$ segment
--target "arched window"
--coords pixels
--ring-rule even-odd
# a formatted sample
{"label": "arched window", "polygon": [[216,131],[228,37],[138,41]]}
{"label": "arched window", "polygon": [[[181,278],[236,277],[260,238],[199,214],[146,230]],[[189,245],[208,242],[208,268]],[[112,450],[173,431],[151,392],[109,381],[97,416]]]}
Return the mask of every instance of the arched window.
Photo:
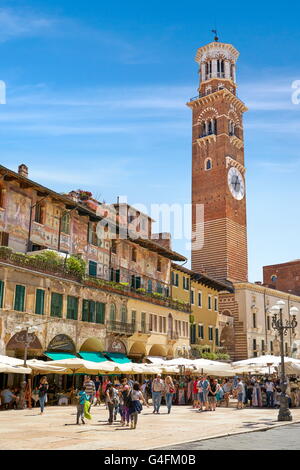
{"label": "arched window", "polygon": [[208,135],[211,135],[213,133],[213,129],[212,120],[208,120]]}
{"label": "arched window", "polygon": [[121,322],[123,323],[127,323],[127,309],[125,305],[122,305],[121,310]]}
{"label": "arched window", "polygon": [[220,59],[218,59],[217,62],[217,76],[223,78],[224,78],[224,60]]}
{"label": "arched window", "polygon": [[115,321],[116,319],[116,308],[114,304],[111,304],[110,309],[110,321]]}
{"label": "arched window", "polygon": [[212,160],[209,158],[208,157],[205,161],[205,169],[206,171],[212,169]]}

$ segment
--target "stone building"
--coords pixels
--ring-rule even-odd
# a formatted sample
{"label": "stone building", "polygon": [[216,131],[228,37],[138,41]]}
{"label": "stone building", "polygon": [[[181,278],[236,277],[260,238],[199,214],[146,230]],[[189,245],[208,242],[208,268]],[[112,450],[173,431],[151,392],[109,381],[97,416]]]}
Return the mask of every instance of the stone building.
{"label": "stone building", "polygon": [[[185,261],[185,258],[160,242],[159,238],[155,241],[147,237],[151,232],[152,222],[146,215],[142,215],[129,206],[125,222],[117,212],[117,218],[107,217],[108,208],[92,198],[91,194],[85,191],[73,191],[67,195],[61,195],[30,180],[27,169],[23,164],[17,173],[0,166],[1,183],[0,220],[2,246],[0,250],[0,353],[23,357],[24,351],[24,332],[16,333],[16,325],[24,325],[29,321],[40,329],[31,339],[29,357],[40,357],[45,353],[54,358],[56,352],[71,354],[88,352],[124,355],[139,361],[148,355],[159,355],[171,358],[178,353],[179,347],[189,344],[189,324],[190,304],[179,303],[171,298],[170,277],[172,261]],[[68,259],[74,255],[86,263],[86,272],[83,276],[68,269]],[[147,219],[146,232],[142,226],[138,237],[127,223],[129,216],[131,225],[137,216]],[[57,266],[35,256],[50,252],[60,255],[64,261]],[[174,335],[175,321],[181,324],[181,335]],[[127,229],[126,237],[121,237]],[[115,230],[114,237],[109,236]]]}

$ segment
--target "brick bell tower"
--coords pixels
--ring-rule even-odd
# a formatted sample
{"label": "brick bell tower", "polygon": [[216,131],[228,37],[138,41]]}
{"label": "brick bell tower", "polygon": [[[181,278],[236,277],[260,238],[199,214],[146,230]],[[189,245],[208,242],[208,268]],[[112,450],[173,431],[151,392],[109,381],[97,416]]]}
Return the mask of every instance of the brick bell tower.
{"label": "brick bell tower", "polygon": [[[192,98],[188,104],[192,111],[192,221],[193,231],[203,235],[203,243],[192,244],[192,269],[197,272],[205,271],[209,275],[219,280],[240,281],[247,281],[248,264],[247,259],[246,191],[245,182],[243,127],[243,113],[248,109],[236,95],[236,62],[240,53],[231,45],[219,42],[215,37],[215,41],[199,48],[195,59],[199,66],[200,81],[198,97]],[[204,210],[202,219],[196,216],[196,206],[201,204]]]}

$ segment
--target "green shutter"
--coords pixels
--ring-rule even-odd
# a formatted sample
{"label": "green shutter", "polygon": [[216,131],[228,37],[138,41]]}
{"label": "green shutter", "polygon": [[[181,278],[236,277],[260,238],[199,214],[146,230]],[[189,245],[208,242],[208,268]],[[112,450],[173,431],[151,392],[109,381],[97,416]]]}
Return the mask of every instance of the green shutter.
{"label": "green shutter", "polygon": [[56,317],[62,317],[62,310],[63,298],[62,294],[56,293],[52,293],[51,300],[51,316]]}
{"label": "green shutter", "polygon": [[0,281],[0,308],[3,308],[4,290],[4,282],[2,281]]}
{"label": "green shutter", "polygon": [[77,297],[69,296],[67,298],[67,318],[70,319],[77,320],[78,314],[78,299]]}
{"label": "green shutter", "polygon": [[105,323],[105,304],[103,303],[97,302],[96,305],[96,323],[103,324]]}
{"label": "green shutter", "polygon": [[93,301],[89,301],[89,320],[87,321],[94,323],[95,323],[95,302]]}
{"label": "green shutter", "polygon": [[82,321],[89,321],[89,301],[85,299],[83,300],[82,309]]}
{"label": "green shutter", "polygon": [[44,313],[44,305],[45,291],[41,289],[37,289],[36,292],[36,298],[35,313],[41,315],[45,314]]}
{"label": "green shutter", "polygon": [[25,287],[17,284],[15,292],[15,297],[14,310],[23,312],[24,311],[25,295]]}
{"label": "green shutter", "polygon": [[97,276],[97,263],[92,261],[89,261],[89,275],[95,277]]}

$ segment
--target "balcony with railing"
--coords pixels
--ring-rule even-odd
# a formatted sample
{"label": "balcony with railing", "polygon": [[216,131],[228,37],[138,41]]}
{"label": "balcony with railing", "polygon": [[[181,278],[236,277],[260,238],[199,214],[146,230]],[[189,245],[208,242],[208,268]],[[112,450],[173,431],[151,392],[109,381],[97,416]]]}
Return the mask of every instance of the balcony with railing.
{"label": "balcony with railing", "polygon": [[116,321],[108,321],[106,325],[107,331],[112,333],[116,333],[121,335],[130,336],[134,334],[135,330],[135,323],[131,323]]}

